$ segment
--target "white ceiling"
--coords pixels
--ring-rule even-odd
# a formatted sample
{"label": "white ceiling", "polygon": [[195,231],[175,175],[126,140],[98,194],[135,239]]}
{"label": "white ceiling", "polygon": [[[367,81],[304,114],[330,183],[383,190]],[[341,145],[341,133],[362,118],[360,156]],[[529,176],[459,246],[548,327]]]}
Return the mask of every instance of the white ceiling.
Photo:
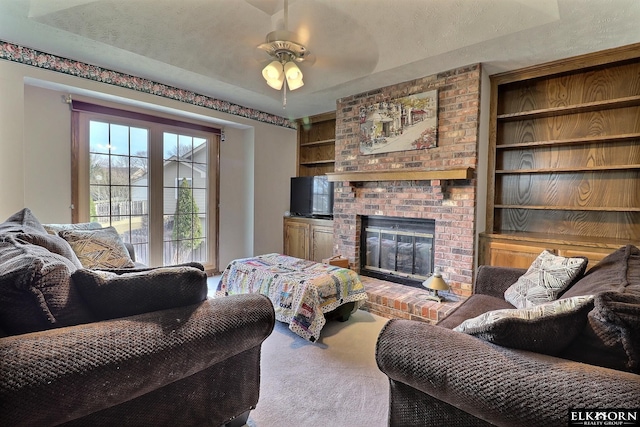
{"label": "white ceiling", "polygon": [[301,63],[305,86],[288,94],[286,110],[282,105],[282,93],[268,87],[261,76],[264,59],[256,48],[270,31],[283,28],[283,0],[0,0],[0,39],[60,56],[149,79],[288,118],[298,118],[333,110],[339,98],[475,63],[483,63],[490,74],[609,48],[640,42],[640,0],[289,0],[289,29],[296,32],[316,58],[314,65]]}

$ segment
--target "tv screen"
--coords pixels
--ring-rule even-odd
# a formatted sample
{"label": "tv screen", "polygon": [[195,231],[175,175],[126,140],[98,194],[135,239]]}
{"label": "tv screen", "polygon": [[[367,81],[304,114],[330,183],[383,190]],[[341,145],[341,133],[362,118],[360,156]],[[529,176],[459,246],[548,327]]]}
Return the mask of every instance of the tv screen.
{"label": "tv screen", "polygon": [[311,177],[291,177],[291,184],[290,207],[290,214],[297,216],[328,216],[333,214],[333,182],[329,182],[326,176],[313,176]]}

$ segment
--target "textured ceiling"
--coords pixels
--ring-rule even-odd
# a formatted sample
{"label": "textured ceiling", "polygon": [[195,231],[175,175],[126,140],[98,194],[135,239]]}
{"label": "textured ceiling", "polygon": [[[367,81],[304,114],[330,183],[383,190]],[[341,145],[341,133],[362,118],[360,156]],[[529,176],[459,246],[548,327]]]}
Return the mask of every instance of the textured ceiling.
{"label": "textured ceiling", "polygon": [[284,28],[283,0],[0,0],[0,39],[68,58],[135,75],[288,118],[297,118],[334,110],[336,99],[389,85],[480,62],[492,73],[628,44],[640,42],[640,0],[289,0],[289,29],[296,32],[316,58],[313,64],[301,64],[306,86],[288,94],[286,110],[282,106],[282,93],[269,88],[260,75],[266,59],[256,48],[270,31]]}

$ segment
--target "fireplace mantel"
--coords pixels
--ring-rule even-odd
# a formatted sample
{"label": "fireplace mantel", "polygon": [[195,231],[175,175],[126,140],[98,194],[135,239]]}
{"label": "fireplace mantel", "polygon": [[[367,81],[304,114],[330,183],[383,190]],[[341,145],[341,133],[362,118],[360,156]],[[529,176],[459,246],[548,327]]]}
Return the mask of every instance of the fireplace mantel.
{"label": "fireplace mantel", "polygon": [[408,170],[368,171],[337,172],[327,173],[328,180],[334,182],[346,181],[352,182],[389,181],[400,181],[405,180],[410,181],[414,180],[418,181],[427,180],[468,180],[473,178],[474,172],[474,168],[468,167],[460,168],[440,170],[418,170],[414,169]]}

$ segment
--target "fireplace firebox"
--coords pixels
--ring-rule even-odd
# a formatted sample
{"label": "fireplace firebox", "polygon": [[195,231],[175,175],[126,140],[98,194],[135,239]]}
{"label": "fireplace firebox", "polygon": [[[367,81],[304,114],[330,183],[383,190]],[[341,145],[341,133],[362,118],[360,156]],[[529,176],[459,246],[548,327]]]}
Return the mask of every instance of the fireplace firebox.
{"label": "fireplace firebox", "polygon": [[421,287],[423,282],[433,274],[435,220],[429,219],[420,219],[380,216],[362,216],[361,247],[361,258],[360,274],[410,286]]}

